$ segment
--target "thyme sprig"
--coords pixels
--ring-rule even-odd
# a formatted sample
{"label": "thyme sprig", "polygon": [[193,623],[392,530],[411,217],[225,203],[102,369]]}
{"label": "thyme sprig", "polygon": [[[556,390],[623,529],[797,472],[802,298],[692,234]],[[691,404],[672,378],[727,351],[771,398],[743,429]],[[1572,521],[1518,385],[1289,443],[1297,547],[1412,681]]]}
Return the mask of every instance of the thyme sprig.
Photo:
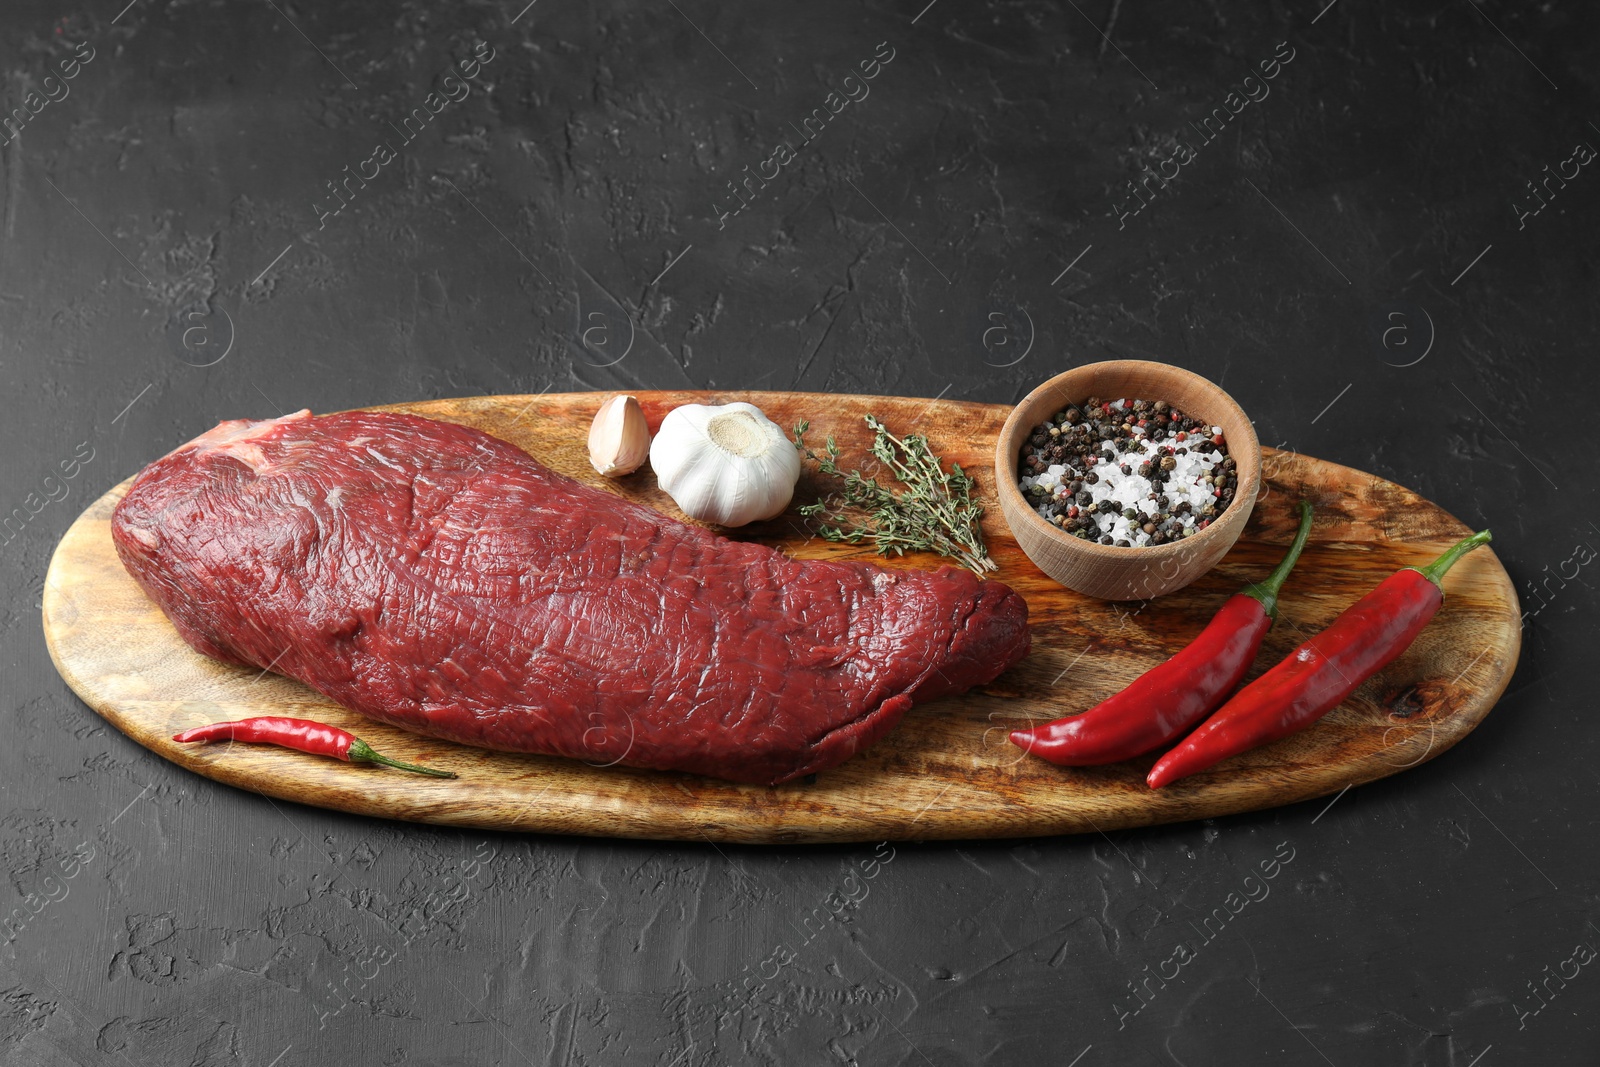
{"label": "thyme sprig", "polygon": [[793,427],[794,446],[817,464],[821,473],[838,481],[837,487],[816,502],[799,507],[800,515],[817,520],[817,534],[829,541],[857,544],[872,541],[880,555],[901,555],[908,551],[932,551],[954,560],[980,576],[998,568],[987,552],[980,523],[985,509],[971,497],[978,484],[955,463],[947,473],[923,435],[894,436],[874,415],[863,417],[875,434],[871,452],[906,489],[896,492],[860,470],[843,470],[839,465],[840,450],[830,435],[821,454],[812,450],[802,438],[810,423],[803,419]]}

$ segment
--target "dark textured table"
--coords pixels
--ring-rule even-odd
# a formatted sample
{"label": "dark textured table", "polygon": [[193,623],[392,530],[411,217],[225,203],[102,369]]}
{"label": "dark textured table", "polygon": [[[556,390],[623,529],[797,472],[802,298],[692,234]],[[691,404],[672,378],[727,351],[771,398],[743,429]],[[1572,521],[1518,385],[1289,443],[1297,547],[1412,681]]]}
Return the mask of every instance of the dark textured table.
{"label": "dark textured table", "polygon": [[[5,953],[0,968],[0,1062],[19,1065],[708,1064],[1581,1064],[1600,1054],[1594,697],[1573,660],[1596,643],[1594,476],[1583,448],[1595,383],[1595,12],[1577,4],[1111,3],[621,4],[99,0],[91,7],[11,0],[0,15],[7,123],[0,159],[0,357],[10,414],[0,425],[3,536]],[[39,631],[40,588],[54,542],[88,500],[217,420],[447,396],[625,388],[749,388],[921,395],[1006,403],[1065,366],[1110,356],[1163,358],[1218,380],[1255,417],[1262,441],[1366,469],[1416,489],[1475,526],[1490,525],[1527,610],[1521,668],[1480,730],[1436,761],[1333,799],[1212,822],[1062,839],[763,849],[491,835],[369,820],[264,800],[178,771],[111,730],[56,677]]]}

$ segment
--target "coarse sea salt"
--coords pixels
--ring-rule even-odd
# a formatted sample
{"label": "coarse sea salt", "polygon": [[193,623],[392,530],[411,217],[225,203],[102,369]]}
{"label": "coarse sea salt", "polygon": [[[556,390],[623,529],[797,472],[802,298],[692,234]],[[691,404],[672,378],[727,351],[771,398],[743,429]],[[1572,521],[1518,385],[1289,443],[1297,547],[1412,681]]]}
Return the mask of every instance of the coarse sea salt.
{"label": "coarse sea salt", "polygon": [[[1222,452],[1197,452],[1170,436],[1163,440],[1135,439],[1136,448],[1108,461],[1103,458],[1103,450],[1113,447],[1114,437],[1097,437],[1089,457],[1078,457],[1083,469],[1054,462],[1038,475],[1022,475],[1018,486],[1030,501],[1029,489],[1037,484],[1049,492],[1049,497],[1034,507],[1037,513],[1049,520],[1048,503],[1067,501],[1070,486],[1092,470],[1097,478],[1095,484],[1083,483],[1081,488],[1090,494],[1091,504],[1080,507],[1080,514],[1087,512],[1094,523],[1090,533],[1097,539],[1106,535],[1139,548],[1151,544],[1152,538],[1141,527],[1161,510],[1155,496],[1167,496],[1167,513],[1180,529],[1169,541],[1196,531],[1204,506],[1219,504],[1213,485],[1199,481],[1212,476],[1227,457]],[[1157,489],[1148,478],[1137,473],[1140,464],[1148,461],[1155,465],[1168,456],[1167,447],[1173,447],[1174,466]],[[1102,501],[1112,501],[1116,510],[1108,514],[1098,511]],[[1111,404],[1112,411],[1126,411],[1129,401],[1120,400]],[[1186,514],[1175,514],[1179,505],[1186,502],[1191,506]],[[1130,521],[1124,513],[1132,508],[1139,518]],[[1097,463],[1087,463],[1094,455],[1102,455]],[[1219,435],[1223,430],[1213,425],[1210,431]],[[1128,466],[1130,473],[1122,473],[1121,466]],[[1189,438],[1199,441],[1198,431]]]}

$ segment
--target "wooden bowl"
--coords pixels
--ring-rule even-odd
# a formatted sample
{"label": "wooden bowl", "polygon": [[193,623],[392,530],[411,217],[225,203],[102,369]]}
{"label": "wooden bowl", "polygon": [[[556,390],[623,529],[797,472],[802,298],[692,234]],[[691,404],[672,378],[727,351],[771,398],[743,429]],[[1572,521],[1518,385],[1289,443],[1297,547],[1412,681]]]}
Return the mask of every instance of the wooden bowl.
{"label": "wooden bowl", "polygon": [[[1252,424],[1238,404],[1217,385],[1183,368],[1151,361],[1119,360],[1084,365],[1057,375],[1029,393],[1007,418],[996,443],[995,468],[1000,510],[1021,548],[1043,572],[1070,589],[1106,600],[1136,600],[1158,596],[1187,586],[1215,565],[1232,547],[1247,523],[1260,489],[1261,450]],[[1234,500],[1207,528],[1183,540],[1156,546],[1118,548],[1074,536],[1045,520],[1028,504],[1018,486],[1020,451],[1035,427],[1070,404],[1078,404],[1090,397],[1164,400],[1174,408],[1222,428],[1229,452],[1236,463],[1237,488]]]}

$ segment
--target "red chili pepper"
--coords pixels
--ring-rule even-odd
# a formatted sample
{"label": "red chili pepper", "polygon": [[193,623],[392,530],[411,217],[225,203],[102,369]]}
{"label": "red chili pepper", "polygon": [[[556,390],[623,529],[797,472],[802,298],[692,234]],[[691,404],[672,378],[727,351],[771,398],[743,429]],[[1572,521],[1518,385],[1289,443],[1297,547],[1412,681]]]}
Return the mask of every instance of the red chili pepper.
{"label": "red chili pepper", "polygon": [[1158,788],[1205,769],[1227,758],[1287,736],[1313,723],[1345,700],[1359,685],[1404,652],[1444,602],[1440,579],[1460,557],[1492,539],[1487,529],[1466,538],[1425,567],[1400,570],[1343,612],[1335,621],[1241,691],[1182,742],[1157,762],[1146,778],[1150,788]]}
{"label": "red chili pepper", "polygon": [[1217,707],[1243,678],[1276,616],[1277,594],[1307,543],[1312,523],[1312,507],[1302,500],[1298,532],[1286,556],[1264,581],[1252,584],[1230,598],[1193,642],[1168,660],[1143,674],[1125,689],[1087,711],[1009,735],[1012,742],[1052,763],[1068,766],[1100,765],[1129,759],[1169,743]]}
{"label": "red chili pepper", "polygon": [[284,717],[266,716],[236,721],[215,723],[181,732],[172,738],[177,742],[202,742],[220,740],[234,740],[272,744],[312,754],[331,756],[349,762],[368,762],[436,777],[457,778],[455,773],[401,762],[382,755],[364,741],[343,730],[314,721]]}

